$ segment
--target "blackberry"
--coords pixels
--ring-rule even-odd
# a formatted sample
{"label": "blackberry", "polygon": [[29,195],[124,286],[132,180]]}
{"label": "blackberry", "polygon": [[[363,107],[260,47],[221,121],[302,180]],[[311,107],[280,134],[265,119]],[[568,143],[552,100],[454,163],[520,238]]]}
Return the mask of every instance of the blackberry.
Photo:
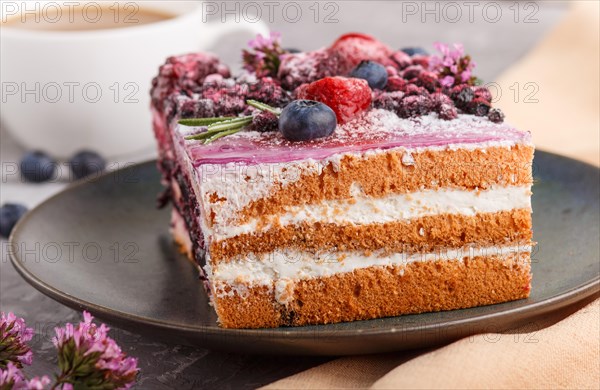
{"label": "blackberry", "polygon": [[474,92],[472,88],[467,85],[459,85],[451,89],[450,95],[456,106],[461,109],[466,111],[468,105],[474,98]]}
{"label": "blackberry", "polygon": [[501,123],[503,122],[505,117],[503,113],[500,109],[494,108],[493,108],[489,110],[488,115],[488,119],[493,122],[496,123]]}
{"label": "blackberry", "polygon": [[279,123],[278,121],[278,117],[274,114],[270,112],[266,111],[262,111],[253,117],[249,130],[261,132],[266,132],[277,131]]}
{"label": "blackberry", "polygon": [[391,60],[397,65],[399,69],[403,69],[413,64],[410,56],[402,51],[395,51],[390,57]]}
{"label": "blackberry", "polygon": [[479,116],[487,116],[490,110],[490,104],[486,101],[484,99],[478,98],[474,98],[469,104],[468,102],[468,107],[467,112],[474,115]]}
{"label": "blackberry", "polygon": [[422,116],[432,111],[432,102],[428,96],[419,95],[417,96],[406,96],[401,100],[398,114],[402,117],[406,118]]}

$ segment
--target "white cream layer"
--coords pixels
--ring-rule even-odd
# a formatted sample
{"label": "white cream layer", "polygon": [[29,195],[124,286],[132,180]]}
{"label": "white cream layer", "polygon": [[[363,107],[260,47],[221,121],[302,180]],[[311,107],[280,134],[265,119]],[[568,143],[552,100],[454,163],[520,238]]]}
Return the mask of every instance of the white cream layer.
{"label": "white cream layer", "polygon": [[314,223],[353,224],[357,225],[403,221],[430,215],[446,213],[473,216],[479,213],[490,213],[520,209],[531,209],[531,186],[519,186],[495,187],[487,190],[473,191],[454,189],[427,190],[403,194],[395,194],[380,198],[374,198],[365,196],[361,189],[356,186],[352,188],[353,199],[349,201],[328,200],[318,204],[289,207],[284,213],[274,216],[269,224],[261,225],[260,219],[253,219],[244,224],[236,226],[215,226],[213,234],[214,240],[222,240],[244,234],[266,231],[274,225],[286,226],[305,222]]}
{"label": "white cream layer", "polygon": [[495,246],[474,248],[466,247],[456,249],[444,249],[436,252],[411,254],[399,253],[384,255],[380,252],[374,252],[368,255],[357,251],[312,253],[287,250],[258,255],[251,254],[244,259],[225,263],[220,263],[214,267],[205,266],[205,270],[214,287],[216,296],[230,296],[235,293],[244,295],[250,286],[269,286],[274,288],[277,301],[282,304],[289,302],[293,297],[293,288],[295,281],[326,277],[371,267],[395,267],[401,275],[404,271],[403,267],[412,262],[427,261],[461,261],[478,257],[497,256],[503,258],[509,257],[512,261],[521,261],[518,254],[531,254],[531,245],[521,245],[519,246]]}
{"label": "white cream layer", "polygon": [[463,260],[467,258],[494,256],[504,257],[512,254],[531,253],[531,245],[521,245],[517,246],[505,246],[446,248],[435,252],[425,253],[401,253],[385,254],[379,250],[368,254],[363,251],[348,251],[311,253],[292,250],[282,250],[258,255],[250,254],[241,259],[215,265],[207,270],[210,279],[214,282],[224,282],[228,284],[250,284],[267,285],[282,279],[289,280],[299,280],[325,277],[374,266],[402,266],[413,262],[424,261]]}

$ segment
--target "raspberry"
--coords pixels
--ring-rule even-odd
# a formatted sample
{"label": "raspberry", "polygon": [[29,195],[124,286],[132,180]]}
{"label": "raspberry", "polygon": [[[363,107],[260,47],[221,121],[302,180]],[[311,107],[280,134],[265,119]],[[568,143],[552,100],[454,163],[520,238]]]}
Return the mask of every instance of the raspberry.
{"label": "raspberry", "polygon": [[266,132],[277,131],[279,122],[278,117],[274,114],[270,112],[266,111],[262,111],[253,117],[252,122],[250,126],[250,130],[261,132]]}
{"label": "raspberry", "polygon": [[373,106],[376,108],[383,109],[394,112],[399,115],[400,109],[400,103],[403,97],[404,97],[404,93],[400,91],[396,91],[394,92],[379,92],[375,94],[373,101]]}
{"label": "raspberry", "polygon": [[399,69],[403,69],[411,65],[412,65],[412,60],[410,56],[402,51],[395,51],[390,57],[391,60],[396,64]]}
{"label": "raspberry", "polygon": [[338,66],[334,58],[330,58],[329,54],[326,50],[322,49],[311,52],[304,52],[293,54],[287,54],[282,56],[277,78],[281,81],[281,85],[288,90],[293,90],[302,84],[312,82],[324,77],[334,75]]}
{"label": "raspberry", "polygon": [[388,77],[388,83],[386,87],[387,92],[388,91],[403,91],[407,85],[406,81],[403,78],[396,76],[392,77]]}
{"label": "raspberry", "polygon": [[503,113],[500,109],[494,108],[493,108],[489,110],[488,115],[488,119],[493,122],[496,123],[501,123],[503,122],[505,117]]}
{"label": "raspberry", "polygon": [[488,102],[489,103],[491,103],[492,99],[492,97],[491,93],[488,88],[487,88],[483,86],[473,87],[474,93],[474,97],[476,98],[480,98]]}
{"label": "raspberry", "polygon": [[436,91],[440,86],[440,84],[437,76],[434,72],[423,71],[418,75],[416,84],[425,88],[430,92]]}
{"label": "raspberry", "polygon": [[474,98],[469,104],[468,102],[467,112],[473,114],[477,116],[487,116],[490,110],[490,104],[486,101],[484,99],[478,98]]}
{"label": "raspberry", "polygon": [[403,78],[409,80],[417,78],[424,70],[424,68],[418,65],[411,65],[403,70],[401,74]]}
{"label": "raspberry", "polygon": [[413,117],[417,117],[431,112],[433,108],[432,103],[428,96],[424,96],[406,96],[401,100],[398,115],[405,118]]}
{"label": "raspberry", "polygon": [[393,77],[398,76],[398,69],[393,66],[386,66],[386,70],[388,75],[388,77]]}
{"label": "raspberry", "polygon": [[336,70],[336,75],[346,75],[359,64],[362,60],[369,60],[377,62],[383,65],[393,65],[393,63],[389,58],[392,53],[391,48],[372,37],[364,34],[354,33],[349,33],[338,38],[328,50],[329,54],[334,54],[339,60],[338,66]]}
{"label": "raspberry", "polygon": [[339,124],[346,123],[366,110],[370,107],[372,98],[372,93],[366,80],[353,78],[337,77],[327,77],[309,84],[301,86],[296,92],[297,99],[306,99],[319,101],[327,105],[335,112]]}
{"label": "raspberry", "polygon": [[459,85],[451,89],[450,95],[456,106],[461,109],[466,111],[468,105],[474,98],[474,92],[472,88],[467,85]]}
{"label": "raspberry", "polygon": [[438,93],[431,94],[431,98],[433,105],[434,109],[438,114],[441,119],[448,120],[455,119],[458,115],[457,110],[452,101],[449,97],[442,93]]}

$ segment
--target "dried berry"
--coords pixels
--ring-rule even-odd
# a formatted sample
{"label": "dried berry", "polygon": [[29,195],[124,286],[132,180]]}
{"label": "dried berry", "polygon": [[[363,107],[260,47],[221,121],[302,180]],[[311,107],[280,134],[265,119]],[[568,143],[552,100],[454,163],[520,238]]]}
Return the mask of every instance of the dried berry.
{"label": "dried berry", "polygon": [[403,91],[405,88],[407,84],[406,80],[400,77],[396,76],[392,77],[388,77],[388,83],[386,87],[387,92],[388,91]]}
{"label": "dried berry", "polygon": [[253,117],[251,125],[249,126],[249,130],[263,132],[278,131],[279,121],[278,117],[274,114],[268,111],[262,111]]}
{"label": "dried berry", "polygon": [[489,110],[488,115],[488,119],[493,122],[496,123],[501,123],[503,122],[505,117],[503,113],[500,109],[494,108],[493,108]]}
{"label": "dried berry", "polygon": [[438,92],[431,95],[431,98],[434,109],[434,111],[438,113],[438,116],[442,119],[449,120],[457,118],[458,114],[457,110],[452,100],[446,95]]}
{"label": "dried berry", "polygon": [[468,104],[468,108],[467,112],[474,115],[479,116],[487,116],[490,110],[490,104],[486,101],[483,99],[479,98],[475,98]]}
{"label": "dried berry", "polygon": [[422,66],[416,65],[411,65],[403,70],[402,73],[402,77],[407,80],[409,80],[417,78],[420,74],[422,72],[425,70]]}
{"label": "dried berry", "polygon": [[463,110],[467,109],[468,105],[474,98],[474,91],[470,86],[466,85],[459,85],[451,89],[450,95],[452,99],[457,107]]}
{"label": "dried berry", "polygon": [[402,91],[395,91],[393,92],[379,92],[374,95],[373,102],[373,106],[376,108],[382,109],[394,112],[399,114],[400,110],[400,103],[405,95]]}
{"label": "dried berry", "polygon": [[490,103],[492,102],[492,97],[491,93],[487,87],[482,86],[478,86],[473,88],[474,92],[474,97],[482,99]]}
{"label": "dried berry", "polygon": [[418,75],[416,84],[425,88],[430,92],[436,91],[440,86],[437,76],[434,72],[423,71]]}
{"label": "dried berry", "polygon": [[425,96],[429,94],[427,90],[425,88],[418,86],[414,84],[407,84],[405,88],[404,89],[405,94],[409,96],[417,95],[421,95]]}
{"label": "dried berry", "polygon": [[417,117],[431,112],[433,108],[432,103],[429,97],[421,95],[419,96],[406,96],[401,100],[398,115],[405,118],[413,117]]}

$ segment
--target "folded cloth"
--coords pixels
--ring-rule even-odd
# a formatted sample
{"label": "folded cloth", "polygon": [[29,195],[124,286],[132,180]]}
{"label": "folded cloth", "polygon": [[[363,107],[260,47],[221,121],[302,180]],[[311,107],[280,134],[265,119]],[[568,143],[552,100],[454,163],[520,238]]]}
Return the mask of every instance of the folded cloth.
{"label": "folded cloth", "polygon": [[[420,388],[537,388],[571,388],[575,389],[600,388],[600,299],[588,303],[575,305],[508,333],[491,333],[472,336],[435,350],[340,358],[268,385],[262,389],[343,389],[362,388],[385,389]],[[531,131],[536,147],[585,160],[594,164],[600,164],[600,125],[599,2],[595,1],[571,2],[571,9],[563,21],[533,50],[520,62],[505,72],[497,81],[503,95],[496,105],[502,108],[511,123],[522,129]],[[520,91],[518,99],[513,93],[516,82]]]}

